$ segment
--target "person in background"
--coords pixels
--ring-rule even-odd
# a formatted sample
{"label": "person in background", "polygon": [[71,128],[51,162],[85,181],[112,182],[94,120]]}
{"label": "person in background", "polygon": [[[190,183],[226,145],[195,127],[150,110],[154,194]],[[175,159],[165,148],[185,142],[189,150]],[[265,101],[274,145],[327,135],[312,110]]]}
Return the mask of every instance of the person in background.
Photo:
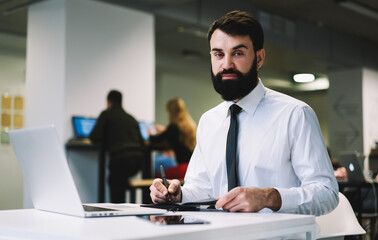
{"label": "person in background", "polygon": [[[346,187],[340,190],[347,198],[356,212],[362,206],[362,212],[369,213],[378,213],[378,201],[373,187],[355,187]],[[333,166],[334,170],[334,174],[337,179],[342,180],[347,180],[348,178],[347,172],[345,168],[341,166],[336,158],[332,156],[331,152],[329,148],[327,148],[329,156]],[[373,172],[372,179],[378,180],[378,174]],[[362,204],[359,202],[362,201]]]}
{"label": "person in background", "polygon": [[151,145],[156,145],[166,144],[168,149],[172,149],[174,152],[177,164],[176,166],[166,169],[166,176],[169,178],[174,178],[183,179],[190,159],[196,144],[196,124],[193,120],[188,111],[184,102],[181,98],[176,97],[169,100],[166,105],[166,109],[168,114],[168,119],[169,123],[166,129],[165,129],[156,135],[152,135],[149,140]]}
{"label": "person in background", "polygon": [[347,173],[345,168],[343,167],[337,167],[339,168],[334,169],[334,174],[337,179],[346,179],[347,177]]}
{"label": "person in background", "polygon": [[335,157],[333,157],[329,148],[327,146],[327,151],[330,159],[331,161],[332,166],[334,170],[334,174],[337,179],[346,179],[347,177],[347,173],[345,168],[340,166],[339,162],[338,161]]}
{"label": "person in background", "polygon": [[[321,215],[332,211],[338,204],[338,186],[315,113],[306,103],[264,87],[258,73],[264,62],[266,52],[263,48],[264,34],[260,23],[247,12],[232,11],[214,22],[207,33],[211,57],[211,74],[215,90],[220,94],[225,101],[202,115],[198,125],[197,144],[189,163],[183,187],[177,179],[168,180],[168,190],[163,184],[162,179],[155,179],[150,187],[150,196],[154,203],[198,201],[211,198],[217,199],[215,207],[234,212],[257,212],[261,211]],[[170,192],[170,199],[166,196]]]}
{"label": "person in background", "polygon": [[138,123],[135,118],[126,112],[122,107],[122,95],[119,91],[111,90],[107,96],[107,109],[100,114],[97,120],[96,124],[89,137],[94,144],[101,144],[104,149],[108,152],[109,158],[109,176],[108,181],[110,189],[111,202],[116,203],[125,203],[125,191],[129,186],[129,178],[136,174],[141,169],[145,157],[144,144],[139,128]]}

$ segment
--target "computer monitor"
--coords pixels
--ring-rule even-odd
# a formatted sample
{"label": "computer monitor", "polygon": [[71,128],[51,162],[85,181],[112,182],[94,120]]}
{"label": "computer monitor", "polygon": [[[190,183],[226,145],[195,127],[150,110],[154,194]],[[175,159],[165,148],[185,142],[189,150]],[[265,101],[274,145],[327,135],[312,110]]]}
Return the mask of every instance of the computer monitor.
{"label": "computer monitor", "polygon": [[140,121],[139,123],[138,121],[140,131],[143,139],[145,140],[149,140],[150,136],[150,132],[152,133],[156,133],[156,131],[155,126],[153,122],[148,122]]}
{"label": "computer monitor", "polygon": [[96,123],[97,119],[95,118],[86,117],[82,116],[73,116],[72,119],[72,121],[74,133],[75,138],[87,138],[93,129]]}

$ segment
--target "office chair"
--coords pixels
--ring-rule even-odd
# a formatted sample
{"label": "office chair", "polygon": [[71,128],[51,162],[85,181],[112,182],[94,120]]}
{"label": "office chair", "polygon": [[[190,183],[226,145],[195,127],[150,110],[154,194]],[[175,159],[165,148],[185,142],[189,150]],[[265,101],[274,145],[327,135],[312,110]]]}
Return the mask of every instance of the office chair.
{"label": "office chair", "polygon": [[319,227],[320,227],[320,231],[317,235],[316,239],[344,239],[345,236],[352,235],[359,235],[366,234],[366,232],[361,226],[358,221],[356,217],[353,209],[347,198],[343,194],[339,192],[339,203],[337,207],[331,212],[327,214],[322,216],[316,217],[316,221]]}

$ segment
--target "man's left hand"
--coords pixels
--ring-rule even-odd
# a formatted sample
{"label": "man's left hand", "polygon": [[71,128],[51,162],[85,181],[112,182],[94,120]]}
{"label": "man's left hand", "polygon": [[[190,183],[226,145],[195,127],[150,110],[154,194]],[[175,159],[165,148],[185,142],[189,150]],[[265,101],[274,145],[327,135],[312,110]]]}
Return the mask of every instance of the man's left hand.
{"label": "man's left hand", "polygon": [[278,211],[282,205],[282,201],[281,197],[279,193],[276,189],[272,188],[266,188],[244,187],[236,187],[218,199],[215,206],[217,209],[222,208],[231,212],[257,212],[264,208],[269,208],[274,211]]}

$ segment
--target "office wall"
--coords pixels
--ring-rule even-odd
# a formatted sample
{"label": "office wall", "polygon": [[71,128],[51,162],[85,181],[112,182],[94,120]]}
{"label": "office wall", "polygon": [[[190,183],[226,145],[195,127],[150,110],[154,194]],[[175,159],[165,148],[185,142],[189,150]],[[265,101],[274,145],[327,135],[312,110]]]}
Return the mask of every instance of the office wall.
{"label": "office wall", "polygon": [[375,142],[378,141],[378,128],[377,124],[378,114],[377,106],[378,102],[377,92],[378,86],[378,70],[363,68],[355,68],[353,69],[343,69],[330,73],[329,106],[329,130],[331,147],[337,158],[342,151],[357,151],[366,157],[364,164],[365,174],[368,174],[369,167],[367,159],[371,148],[375,148]]}
{"label": "office wall", "polygon": [[[25,87],[25,38],[23,37],[0,33],[0,95],[7,93],[13,95],[24,95]],[[0,205],[0,210],[7,209],[15,209],[22,208],[23,184],[21,171],[17,162],[17,160],[12,147],[10,144],[0,144]],[[6,129],[0,129],[3,131]]]}
{"label": "office wall", "polygon": [[25,49],[23,48],[25,45],[25,38],[8,34],[0,33],[0,37],[3,41],[12,42],[19,42],[17,46],[13,46],[9,44],[4,43],[4,45],[0,44],[0,94],[7,93],[12,95],[19,94],[23,95],[25,90]]}
{"label": "office wall", "polygon": [[363,105],[362,98],[363,94],[362,87],[363,89],[362,68],[353,68],[351,69],[342,69],[330,72],[329,77],[330,82],[329,95],[329,103],[328,107],[329,111],[329,119],[328,123],[329,125],[330,147],[333,154],[337,159],[342,151],[357,151],[361,153],[364,153],[363,138]]}

